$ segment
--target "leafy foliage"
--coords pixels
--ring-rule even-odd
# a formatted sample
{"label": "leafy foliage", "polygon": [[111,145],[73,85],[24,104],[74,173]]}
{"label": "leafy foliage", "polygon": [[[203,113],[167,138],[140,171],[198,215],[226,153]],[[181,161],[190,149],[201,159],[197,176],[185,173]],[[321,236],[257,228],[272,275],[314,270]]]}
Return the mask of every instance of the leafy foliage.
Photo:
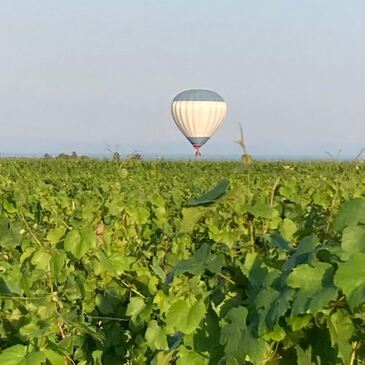
{"label": "leafy foliage", "polygon": [[114,364],[273,365],[297,364],[302,365],[365,364],[365,166],[347,163],[252,163],[249,167],[237,162],[148,162],[133,160],[96,161],[79,159],[4,160],[0,161],[0,334],[0,365]]}

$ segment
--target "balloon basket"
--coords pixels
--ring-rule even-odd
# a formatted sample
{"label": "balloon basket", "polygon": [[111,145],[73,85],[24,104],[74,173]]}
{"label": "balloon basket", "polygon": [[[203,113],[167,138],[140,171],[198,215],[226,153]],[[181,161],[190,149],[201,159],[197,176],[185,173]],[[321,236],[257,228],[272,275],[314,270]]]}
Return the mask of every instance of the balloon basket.
{"label": "balloon basket", "polygon": [[195,160],[199,160],[201,156],[200,147],[202,146],[198,145],[200,146],[194,146],[195,150]]}

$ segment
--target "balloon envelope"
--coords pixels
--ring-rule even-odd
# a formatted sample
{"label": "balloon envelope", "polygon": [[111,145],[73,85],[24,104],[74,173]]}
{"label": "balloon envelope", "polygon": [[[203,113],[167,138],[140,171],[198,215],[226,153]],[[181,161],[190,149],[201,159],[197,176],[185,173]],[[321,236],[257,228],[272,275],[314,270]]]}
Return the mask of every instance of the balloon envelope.
{"label": "balloon envelope", "polygon": [[227,106],[225,102],[221,96],[215,92],[209,90],[197,89],[191,89],[179,93],[173,100],[171,107],[172,116],[177,126],[194,147],[198,149],[214,134],[222,122],[226,114]]}

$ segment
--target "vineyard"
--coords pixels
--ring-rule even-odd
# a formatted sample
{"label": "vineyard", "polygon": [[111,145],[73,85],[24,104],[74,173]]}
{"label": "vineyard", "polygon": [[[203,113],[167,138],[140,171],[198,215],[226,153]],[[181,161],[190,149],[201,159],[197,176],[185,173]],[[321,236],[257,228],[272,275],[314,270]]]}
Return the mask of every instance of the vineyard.
{"label": "vineyard", "polygon": [[0,365],[120,365],[124,364],[185,365],[358,365],[365,364],[365,166],[356,162],[310,162],[306,163],[256,162],[249,166],[236,162],[205,162],[57,160],[1,159],[0,168]]}

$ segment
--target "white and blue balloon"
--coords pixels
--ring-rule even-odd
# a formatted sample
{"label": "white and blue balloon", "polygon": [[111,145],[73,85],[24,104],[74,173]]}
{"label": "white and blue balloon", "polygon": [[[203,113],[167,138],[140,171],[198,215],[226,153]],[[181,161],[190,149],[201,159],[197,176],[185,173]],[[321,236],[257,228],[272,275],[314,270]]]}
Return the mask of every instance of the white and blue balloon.
{"label": "white and blue balloon", "polygon": [[200,156],[200,149],[218,129],[226,114],[227,109],[227,105],[222,97],[215,92],[209,90],[197,89],[191,89],[180,93],[172,100],[171,110],[173,118],[177,126],[180,130],[193,146],[196,151],[195,155],[196,157]]}

